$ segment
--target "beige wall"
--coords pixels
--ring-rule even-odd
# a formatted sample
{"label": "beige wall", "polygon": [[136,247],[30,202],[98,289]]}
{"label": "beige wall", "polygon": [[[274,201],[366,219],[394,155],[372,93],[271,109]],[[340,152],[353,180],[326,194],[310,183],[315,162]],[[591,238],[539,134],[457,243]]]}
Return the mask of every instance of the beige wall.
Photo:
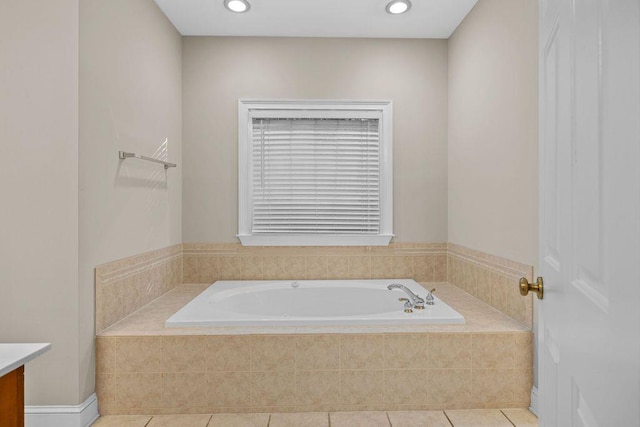
{"label": "beige wall", "polygon": [[[448,241],[527,263],[535,263],[536,124],[535,1],[481,0],[449,42],[440,40],[213,38],[181,38],[151,0],[82,0],[0,2],[0,138],[5,162],[0,170],[0,193],[2,197],[0,247],[0,341],[51,341],[54,349],[27,366],[27,403],[35,405],[78,404],[94,390],[93,347],[93,266],[183,241],[233,242],[237,231],[237,101],[239,97],[393,99],[395,112],[394,207],[396,241],[444,242]],[[166,139],[169,159],[179,166],[166,172],[160,166],[132,160],[120,163],[115,155],[119,149],[159,155]]]}
{"label": "beige wall", "polygon": [[447,242],[447,40],[262,38],[186,37],[183,42],[184,149],[183,234],[184,242],[234,242],[237,229],[237,100],[244,97],[259,98],[392,99],[394,103],[394,230],[397,241]]}
{"label": "beige wall", "polygon": [[2,153],[2,166],[0,170],[0,191],[2,207],[0,211],[0,342],[52,342],[52,350],[26,366],[26,404],[73,404],[79,402],[78,299],[78,0],[21,0],[0,2],[0,141]]}
{"label": "beige wall", "polygon": [[0,210],[0,219],[4,225],[0,241],[0,342],[21,341],[53,342],[53,349],[27,366],[26,377],[27,405],[78,404],[94,391],[93,343],[94,331],[93,267],[97,264],[181,242],[181,169],[164,172],[161,166],[135,163],[118,164],[117,149],[153,154],[166,138],[170,159],[181,164],[181,37],[151,0],[84,0],[79,8],[79,0],[31,1],[0,3],[0,136],[5,161],[0,169],[0,190],[5,208]]}
{"label": "beige wall", "polygon": [[448,236],[450,242],[531,265],[535,264],[537,233],[537,7],[536,0],[480,0],[449,40],[448,213]]}
{"label": "beige wall", "polygon": [[[80,389],[83,397],[88,396],[94,390],[93,348],[94,326],[94,267],[103,263],[179,243],[182,239],[182,185],[181,178],[183,167],[181,155],[182,117],[181,37],[152,0],[82,0],[80,11],[80,225],[80,256],[79,260],[80,294],[80,358],[81,368]],[[168,159],[179,166],[165,171],[163,166],[132,159],[121,162],[117,157],[118,149],[162,158],[168,151]]]}

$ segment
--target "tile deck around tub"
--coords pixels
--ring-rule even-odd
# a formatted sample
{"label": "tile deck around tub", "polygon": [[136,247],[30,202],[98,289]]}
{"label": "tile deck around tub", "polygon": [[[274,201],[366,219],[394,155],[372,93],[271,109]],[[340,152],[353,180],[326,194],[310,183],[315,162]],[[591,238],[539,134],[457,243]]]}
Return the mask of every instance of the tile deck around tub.
{"label": "tile deck around tub", "polygon": [[129,416],[108,416],[99,418],[92,426],[97,427],[158,427],[162,426],[181,427],[327,427],[355,427],[359,426],[368,427],[469,427],[495,426],[516,427],[538,427],[537,417],[525,409],[506,409],[501,410],[405,411],[375,412],[368,411],[358,412],[309,413],[237,414]]}
{"label": "tile deck around tub", "polygon": [[437,288],[436,294],[444,301],[464,316],[466,321],[465,325],[425,325],[407,326],[403,325],[385,326],[348,326],[262,327],[220,327],[198,328],[165,328],[163,322],[209,286],[205,284],[186,284],[178,286],[132,314],[103,331],[99,336],[111,336],[178,335],[235,335],[258,334],[325,334],[348,333],[419,333],[442,332],[458,333],[471,332],[511,332],[530,331],[529,328],[514,320],[487,304],[456,287],[447,283],[430,283],[421,285]]}

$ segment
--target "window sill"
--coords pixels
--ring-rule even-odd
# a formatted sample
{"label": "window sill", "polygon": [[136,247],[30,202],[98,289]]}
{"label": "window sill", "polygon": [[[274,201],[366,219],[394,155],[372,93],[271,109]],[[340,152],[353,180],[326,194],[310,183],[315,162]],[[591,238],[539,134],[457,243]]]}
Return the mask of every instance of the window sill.
{"label": "window sill", "polygon": [[385,235],[241,235],[237,235],[243,246],[387,246],[393,237],[393,234]]}

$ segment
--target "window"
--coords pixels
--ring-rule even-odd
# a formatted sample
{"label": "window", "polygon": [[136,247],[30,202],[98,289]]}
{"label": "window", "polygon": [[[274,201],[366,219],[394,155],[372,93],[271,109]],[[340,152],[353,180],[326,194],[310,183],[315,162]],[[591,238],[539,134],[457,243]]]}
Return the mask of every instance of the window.
{"label": "window", "polygon": [[379,102],[325,101],[261,101],[239,100],[239,237],[243,245],[253,246],[360,245],[387,245],[392,237],[392,106],[390,101]]}

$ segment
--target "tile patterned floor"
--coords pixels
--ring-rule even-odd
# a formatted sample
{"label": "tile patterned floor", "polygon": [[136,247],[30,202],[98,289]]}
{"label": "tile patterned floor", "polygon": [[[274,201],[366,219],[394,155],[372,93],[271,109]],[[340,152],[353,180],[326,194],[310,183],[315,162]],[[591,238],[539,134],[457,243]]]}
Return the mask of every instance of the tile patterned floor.
{"label": "tile patterned floor", "polygon": [[415,411],[304,413],[242,414],[186,415],[126,416],[108,416],[99,418],[92,427],[330,427],[498,427],[538,427],[538,421],[535,415],[525,409],[483,410]]}

